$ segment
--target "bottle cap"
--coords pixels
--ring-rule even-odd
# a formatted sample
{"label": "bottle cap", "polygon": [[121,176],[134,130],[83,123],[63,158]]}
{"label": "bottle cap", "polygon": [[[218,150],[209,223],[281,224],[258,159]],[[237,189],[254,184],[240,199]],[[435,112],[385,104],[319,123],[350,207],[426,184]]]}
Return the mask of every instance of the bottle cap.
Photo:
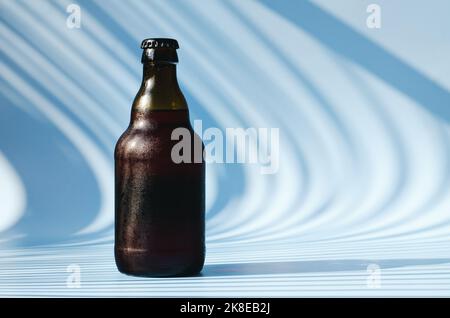
{"label": "bottle cap", "polygon": [[179,47],[177,40],[168,38],[147,38],[149,39],[144,39],[141,44],[141,48],[143,49],[152,48],[167,48],[178,49]]}

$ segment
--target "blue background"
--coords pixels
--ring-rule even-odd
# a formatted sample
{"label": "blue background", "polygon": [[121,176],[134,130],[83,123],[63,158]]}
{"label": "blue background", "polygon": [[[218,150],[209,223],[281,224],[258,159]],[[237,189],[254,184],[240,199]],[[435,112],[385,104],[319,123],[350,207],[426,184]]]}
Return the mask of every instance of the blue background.
{"label": "blue background", "polygon": [[[24,1],[0,0],[0,296],[36,296],[376,296],[449,296],[450,284],[450,40],[450,2],[442,0],[424,1],[236,1]],[[203,127],[276,127],[280,129],[280,170],[274,175],[261,175],[256,165],[210,164],[207,168],[207,262],[202,276],[189,278],[148,279],[127,277],[118,273],[113,260],[113,151],[116,140],[128,124],[131,104],[141,81],[140,40],[150,37],[174,37],[180,42],[178,76],[191,110],[191,119],[203,119]],[[381,6],[381,29],[367,28],[367,6],[373,2]],[[66,26],[68,4],[75,3],[81,7],[81,27],[71,29]],[[81,266],[81,288],[67,288],[68,268],[72,263]],[[379,288],[372,288],[370,263],[378,267]]]}

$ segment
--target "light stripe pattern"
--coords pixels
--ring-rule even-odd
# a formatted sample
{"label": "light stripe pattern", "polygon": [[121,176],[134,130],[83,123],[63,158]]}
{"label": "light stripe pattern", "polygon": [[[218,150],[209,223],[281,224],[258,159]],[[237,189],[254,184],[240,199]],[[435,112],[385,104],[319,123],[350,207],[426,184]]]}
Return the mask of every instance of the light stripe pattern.
{"label": "light stripe pattern", "polygon": [[[379,1],[382,20],[381,29],[369,29],[366,24],[368,1],[194,1],[97,0],[72,2],[81,8],[80,28],[67,27],[69,1],[0,0],[0,297],[141,296],[227,296],[287,296],[450,296],[450,77],[450,43],[449,3],[444,1]],[[113,256],[114,179],[113,154],[115,142],[128,124],[131,103],[141,81],[140,40],[149,37],[174,37],[180,42],[178,76],[191,110],[191,119],[202,119],[204,127],[263,127],[280,129],[280,156],[278,173],[263,176],[257,164],[209,164],[207,168],[207,260],[202,274],[196,277],[154,279],[128,277],[117,272]],[[80,284],[74,288],[70,283],[72,265],[79,267]]]}

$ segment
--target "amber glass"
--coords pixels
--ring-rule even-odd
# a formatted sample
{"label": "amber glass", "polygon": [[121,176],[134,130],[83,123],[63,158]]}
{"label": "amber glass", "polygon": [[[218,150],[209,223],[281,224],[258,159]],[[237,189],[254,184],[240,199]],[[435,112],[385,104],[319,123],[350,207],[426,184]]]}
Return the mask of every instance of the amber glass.
{"label": "amber glass", "polygon": [[[125,274],[144,276],[167,276],[194,275],[200,272],[204,264],[205,250],[205,223],[204,219],[205,199],[205,172],[204,162],[194,164],[194,138],[199,138],[193,131],[190,123],[187,103],[178,85],[176,74],[177,55],[175,48],[145,48],[143,54],[143,80],[132,106],[130,124],[117,142],[115,150],[115,258],[118,269]],[[172,130],[182,126],[191,132],[192,140],[192,163],[174,163],[171,157],[172,147],[179,141],[171,139]]]}

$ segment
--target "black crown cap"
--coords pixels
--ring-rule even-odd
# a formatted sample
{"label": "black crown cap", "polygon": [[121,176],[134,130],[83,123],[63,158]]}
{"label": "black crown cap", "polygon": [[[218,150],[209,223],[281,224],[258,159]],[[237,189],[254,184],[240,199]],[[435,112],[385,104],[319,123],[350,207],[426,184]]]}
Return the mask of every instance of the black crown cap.
{"label": "black crown cap", "polygon": [[179,47],[177,40],[168,38],[147,38],[149,39],[144,39],[141,44],[141,48],[143,49],[152,48],[167,48],[178,49]]}

